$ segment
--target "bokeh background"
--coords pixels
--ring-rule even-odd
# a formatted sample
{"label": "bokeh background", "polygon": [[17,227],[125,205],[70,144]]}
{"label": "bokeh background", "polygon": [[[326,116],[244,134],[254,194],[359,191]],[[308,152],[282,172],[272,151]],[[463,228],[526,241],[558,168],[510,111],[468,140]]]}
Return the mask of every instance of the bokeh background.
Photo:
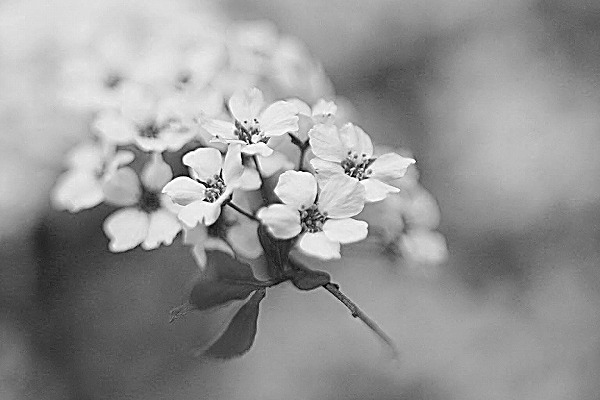
{"label": "bokeh background", "polygon": [[[102,2],[2,0],[0,6],[0,399],[6,399],[472,399],[596,399],[600,388],[600,3],[590,0],[421,0],[325,1],[269,0]],[[138,249],[122,255],[108,254],[100,223],[110,211],[106,206],[74,215],[50,210],[49,191],[61,169],[65,152],[86,134],[88,120],[57,102],[60,62],[81,36],[77,23],[99,17],[141,35],[140,27],[188,10],[234,20],[271,19],[283,33],[297,35],[322,62],[337,92],[355,104],[359,124],[381,144],[412,149],[419,164],[422,183],[437,197],[442,213],[441,232],[448,238],[449,262],[434,268],[415,268],[358,247],[347,247],[345,260],[325,266],[345,291],[395,339],[403,354],[398,364],[388,362],[376,338],[325,292],[301,293],[282,286],[270,291],[263,303],[256,346],[243,358],[223,363],[194,358],[189,350],[209,337],[227,317],[221,314],[195,315],[168,325],[168,310],[184,299],[196,266],[179,244],[150,253]]]}

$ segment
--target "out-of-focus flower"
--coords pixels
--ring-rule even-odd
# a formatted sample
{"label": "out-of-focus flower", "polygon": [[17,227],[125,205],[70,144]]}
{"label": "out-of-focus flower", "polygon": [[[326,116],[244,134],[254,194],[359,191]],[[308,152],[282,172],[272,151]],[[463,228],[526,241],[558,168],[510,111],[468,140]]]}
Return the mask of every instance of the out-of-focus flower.
{"label": "out-of-focus flower", "polygon": [[448,258],[448,253],[446,241],[443,235],[436,231],[421,228],[410,230],[401,236],[399,243],[399,247],[403,257],[407,259],[410,263],[429,265],[437,265],[443,263]]}
{"label": "out-of-focus flower", "polygon": [[67,156],[67,164],[68,170],[60,176],[54,187],[51,197],[54,207],[60,210],[66,210],[72,212],[76,212],[93,207],[101,203],[105,197],[102,186],[106,180],[111,178],[117,168],[129,164],[134,158],[133,152],[125,151],[117,151],[111,146],[105,146],[98,142],[85,142],[72,150]]}
{"label": "out-of-focus flower", "polygon": [[120,110],[109,109],[100,113],[93,125],[103,139],[118,145],[134,143],[143,151],[150,152],[177,151],[196,136],[196,132],[184,124],[178,119],[180,112],[169,98],[163,99],[158,99],[142,87],[137,85],[129,85],[122,93]]}
{"label": "out-of-focus flower", "polygon": [[257,155],[268,156],[272,154],[273,150],[268,144],[269,140],[274,137],[279,137],[289,132],[296,132],[298,128],[298,119],[296,107],[291,103],[284,101],[278,101],[263,109],[265,103],[263,93],[257,88],[238,91],[230,98],[228,104],[230,112],[235,119],[234,123],[215,119],[206,121],[202,126],[218,140],[228,143],[239,143],[243,145],[242,152],[249,155]]}
{"label": "out-of-focus flower", "polygon": [[284,204],[274,204],[262,209],[257,213],[257,217],[267,226],[271,234],[280,239],[290,239],[300,235],[298,242],[300,249],[310,255],[323,259],[341,258],[340,249],[340,243],[350,243],[362,240],[367,236],[367,223],[350,218],[360,213],[364,205],[364,187],[355,180],[344,175],[338,177],[327,182],[317,196],[318,188],[317,181],[313,175],[307,172],[287,171],[280,176],[275,192]]}
{"label": "out-of-focus flower", "polygon": [[270,21],[263,20],[255,21],[239,22],[233,25],[232,29],[228,32],[228,41],[231,69],[243,71],[247,73],[257,75],[262,73],[266,68],[276,47],[279,40],[279,36],[275,24]]}
{"label": "out-of-focus flower", "polygon": [[114,176],[104,184],[105,199],[107,203],[125,207],[111,214],[104,222],[104,231],[110,240],[109,249],[114,252],[122,252],[133,248],[139,245],[146,250],[155,249],[161,244],[170,245],[182,228],[174,212],[169,209],[170,203],[160,193],[161,188],[171,179],[172,173],[169,166],[164,162],[160,156],[155,155],[149,163],[145,166],[140,179],[134,170],[128,167],[121,168],[115,172]]}
{"label": "out-of-focus flower", "polygon": [[319,179],[326,181],[335,176],[344,174],[359,181],[366,188],[366,201],[373,202],[382,200],[390,193],[398,193],[399,189],[385,182],[401,178],[406,172],[408,167],[415,163],[415,159],[403,157],[395,153],[388,153],[377,157],[373,157],[373,147],[370,137],[358,126],[349,123],[339,129],[334,125],[318,124],[309,133],[311,148],[316,157],[310,161]]}
{"label": "out-of-focus flower", "polygon": [[244,168],[241,161],[240,145],[233,144],[229,147],[224,159],[218,150],[213,148],[200,148],[188,153],[183,156],[183,163],[192,169],[195,179],[182,176],[174,179],[165,185],[162,192],[169,196],[174,202],[182,207],[178,213],[179,219],[189,227],[194,227],[197,223],[202,223],[208,226],[214,224],[220,215],[223,204],[230,199],[234,190],[240,187]]}
{"label": "out-of-focus flower", "polygon": [[207,259],[206,250],[216,250],[224,252],[235,258],[235,254],[230,246],[222,239],[218,237],[209,235],[208,229],[205,225],[199,224],[192,228],[184,227],[183,242],[187,245],[192,246],[192,254],[198,266],[202,270],[206,267]]}

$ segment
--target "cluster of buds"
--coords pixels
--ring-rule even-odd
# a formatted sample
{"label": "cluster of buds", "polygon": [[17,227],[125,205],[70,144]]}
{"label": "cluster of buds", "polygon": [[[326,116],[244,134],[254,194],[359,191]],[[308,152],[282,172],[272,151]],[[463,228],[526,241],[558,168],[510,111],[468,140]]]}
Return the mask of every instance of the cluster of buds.
{"label": "cluster of buds", "polygon": [[[403,177],[416,161],[393,152],[377,155],[369,135],[356,125],[349,122],[331,94],[330,84],[320,67],[294,39],[280,38],[269,24],[238,24],[236,30],[220,35],[205,35],[183,46],[156,39],[147,53],[118,70],[114,65],[91,77],[65,97],[91,110],[93,137],[73,150],[68,159],[68,170],[58,179],[52,198],[57,208],[75,212],[104,203],[119,207],[103,222],[111,252],[122,252],[141,246],[145,251],[171,244],[181,231],[199,267],[200,277],[191,294],[189,302],[172,311],[175,318],[192,309],[203,310],[237,300],[247,300],[221,337],[204,352],[217,358],[243,354],[252,344],[259,304],[267,288],[290,280],[301,291],[325,287],[390,345],[390,339],[331,283],[328,273],[307,268],[295,257],[297,252],[321,261],[342,258],[341,245],[363,241],[369,234],[369,223],[361,218],[364,207],[393,198],[401,202]],[[253,274],[263,265],[268,279],[259,281]],[[402,219],[387,221],[392,225],[405,226]],[[249,319],[254,326],[238,326]],[[103,65],[92,61],[81,65]],[[168,66],[157,61],[169,59]]]}

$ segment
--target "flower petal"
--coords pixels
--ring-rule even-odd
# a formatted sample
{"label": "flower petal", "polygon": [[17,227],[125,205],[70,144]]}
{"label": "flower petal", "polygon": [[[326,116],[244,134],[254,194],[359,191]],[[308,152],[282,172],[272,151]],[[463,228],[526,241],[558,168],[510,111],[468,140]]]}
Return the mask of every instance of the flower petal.
{"label": "flower petal", "polygon": [[274,190],[275,194],[280,198],[282,202],[299,210],[307,208],[314,204],[317,193],[317,183],[315,178],[311,173],[300,171],[287,171],[280,175],[277,185]]}
{"label": "flower petal", "polygon": [[269,231],[274,237],[282,239],[290,239],[296,236],[301,232],[300,217],[298,210],[287,205],[281,204],[273,204],[265,208],[260,209],[257,214],[257,218],[265,225],[266,225]]}
{"label": "flower petal", "polygon": [[107,111],[100,114],[93,124],[94,129],[97,130],[100,136],[112,143],[121,145],[131,143],[137,135],[137,128],[132,122],[115,111]]}
{"label": "flower petal", "polygon": [[260,127],[265,136],[270,137],[283,135],[289,132],[294,132],[298,131],[298,123],[297,108],[291,103],[284,101],[277,101],[268,107],[260,116]]}
{"label": "flower petal", "polygon": [[263,93],[258,88],[250,88],[252,89],[239,90],[234,93],[229,100],[228,105],[231,113],[235,119],[241,122],[247,121],[249,122],[258,117],[264,103]]}
{"label": "flower petal", "polygon": [[234,124],[228,121],[224,121],[215,119],[210,119],[202,123],[202,127],[209,133],[213,136],[217,138],[228,139],[237,139],[237,136],[234,134],[235,128]]}
{"label": "flower petal", "polygon": [[159,209],[149,215],[149,223],[147,235],[141,246],[144,250],[148,250],[157,248],[162,244],[169,246],[173,241],[177,234],[181,231],[182,227],[176,216],[167,210]]}
{"label": "flower petal", "polygon": [[230,227],[227,233],[228,242],[230,242],[236,253],[246,258],[254,259],[259,257],[263,251],[258,238],[257,229],[258,225],[255,221],[251,221],[246,219]]}
{"label": "flower petal", "polygon": [[341,140],[336,125],[331,125],[317,124],[308,133],[312,152],[318,157],[324,160],[334,162],[340,162],[347,157],[347,150]]}
{"label": "flower petal", "polygon": [[367,222],[353,219],[351,218],[347,218],[343,219],[330,219],[325,222],[323,226],[323,231],[328,238],[333,241],[339,242],[343,244],[356,242],[365,239],[368,233],[368,226]]}
{"label": "flower petal", "polygon": [[231,188],[234,188],[238,186],[244,170],[242,163],[241,152],[241,145],[237,144],[232,144],[228,146],[228,148],[223,163],[223,179],[226,185]]}
{"label": "flower petal", "polygon": [[79,145],[70,150],[66,157],[66,163],[68,167],[93,172],[101,170],[104,162],[104,153],[100,144],[95,142],[87,142]]}
{"label": "flower petal", "polygon": [[211,179],[216,175],[219,175],[223,164],[223,159],[220,151],[214,148],[199,148],[184,155],[182,159],[183,164],[193,169],[199,180],[204,181]]}
{"label": "flower petal", "polygon": [[66,210],[73,213],[96,206],[102,202],[104,198],[104,193],[101,185],[94,174],[83,171],[69,171],[60,176],[54,187],[52,194],[52,200],[54,207],[60,210]]}
{"label": "flower petal", "polygon": [[344,174],[344,170],[339,163],[332,162],[328,161],[318,158],[313,158],[310,162],[316,173],[315,175],[318,181],[323,186],[332,176],[337,175]]}
{"label": "flower petal", "polygon": [[242,150],[243,153],[249,155],[259,155],[264,157],[268,157],[269,156],[273,153],[273,149],[271,148],[266,144],[262,142],[259,143],[251,144],[250,144],[243,147]]}
{"label": "flower petal", "polygon": [[194,202],[203,200],[205,196],[205,186],[188,177],[180,176],[167,183],[162,189],[162,193],[164,193],[170,197],[172,201],[181,206],[186,206]]}
{"label": "flower petal", "polygon": [[105,201],[111,204],[119,206],[127,206],[135,204],[139,199],[141,195],[141,187],[139,178],[136,172],[131,167],[124,167],[119,169],[108,179],[102,185],[105,197]]}
{"label": "flower petal", "polygon": [[328,101],[321,99],[313,106],[312,113],[312,118],[316,121],[322,123],[335,116],[337,112],[337,105],[332,101]]}
{"label": "flower petal", "polygon": [[416,162],[414,159],[403,157],[395,153],[388,153],[379,157],[373,162],[369,168],[372,170],[370,177],[382,180],[389,180],[398,179],[404,176],[409,166]]}
{"label": "flower petal", "polygon": [[268,178],[272,176],[277,172],[281,170],[288,170],[294,168],[294,163],[289,160],[286,155],[281,152],[272,152],[274,153],[267,157],[260,156],[258,157],[261,170],[264,176]]}
{"label": "flower petal", "polygon": [[318,205],[319,210],[323,213],[327,213],[327,216],[331,218],[348,218],[357,214],[363,209],[365,200],[365,189],[357,180],[344,174],[335,177],[335,179],[330,179],[323,188],[319,196]]}
{"label": "flower petal", "polygon": [[399,244],[403,257],[415,263],[430,265],[437,265],[446,261],[448,257],[448,250],[446,241],[443,235],[438,232],[425,229],[409,230],[401,239]]}
{"label": "flower petal", "polygon": [[373,154],[373,145],[369,136],[359,127],[351,123],[346,123],[339,131],[340,137],[346,148],[361,155],[364,157],[371,157]]}
{"label": "flower petal", "polygon": [[260,176],[257,170],[253,168],[245,167],[242,175],[239,182],[239,189],[246,191],[251,191],[259,189],[261,187],[262,183]]}
{"label": "flower petal", "polygon": [[179,212],[178,216],[181,221],[189,227],[193,227],[199,223],[202,223],[207,226],[214,224],[220,215],[221,211],[221,204],[217,203],[210,203],[203,201],[195,201],[182,208]]}
{"label": "flower petal", "polygon": [[388,194],[392,193],[396,193],[400,192],[400,189],[380,181],[379,179],[369,178],[361,181],[360,182],[365,189],[365,200],[368,202],[375,202],[380,201],[386,198]]}
{"label": "flower petal", "polygon": [[159,191],[173,178],[173,173],[170,165],[165,162],[160,153],[154,153],[151,160],[144,165],[141,174],[141,180],[143,185],[147,188],[154,191]]}
{"label": "flower petal", "polygon": [[332,240],[328,239],[324,232],[318,232],[316,233],[306,233],[300,237],[298,245],[302,251],[309,255],[325,260],[341,258],[340,249],[340,243]]}
{"label": "flower petal", "polygon": [[112,214],[104,221],[103,228],[105,233],[110,240],[109,247],[110,251],[115,252],[122,252],[133,248],[140,244],[146,237],[148,232],[149,218],[148,214],[136,208],[131,207],[119,210]]}

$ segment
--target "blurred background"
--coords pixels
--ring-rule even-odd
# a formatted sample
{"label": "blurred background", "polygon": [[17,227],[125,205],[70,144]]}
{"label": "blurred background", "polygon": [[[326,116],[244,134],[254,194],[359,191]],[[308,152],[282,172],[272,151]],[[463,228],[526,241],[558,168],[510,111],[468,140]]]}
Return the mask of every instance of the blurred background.
{"label": "blurred background", "polygon": [[[456,399],[596,399],[600,390],[600,91],[600,3],[589,0],[420,0],[326,1],[268,0],[104,2],[1,0],[0,13],[0,399],[8,399]],[[139,249],[120,255],[109,254],[100,225],[110,210],[106,205],[75,215],[50,210],[49,191],[63,167],[64,153],[87,133],[89,120],[58,102],[60,63],[85,35],[83,21],[106,22],[106,29],[130,29],[133,36],[149,31],[160,21],[191,13],[202,15],[198,23],[215,19],[274,21],[281,33],[297,36],[322,63],[338,94],[354,103],[359,123],[379,144],[412,149],[419,166],[422,184],[438,199],[442,215],[440,230],[448,241],[449,261],[435,268],[419,268],[349,245],[342,261],[325,265],[343,289],[395,339],[402,353],[399,364],[389,363],[375,337],[326,292],[302,293],[283,286],[270,291],[262,306],[257,339],[251,351],[242,358],[222,363],[193,358],[190,349],[210,337],[226,317],[218,313],[192,316],[169,325],[168,310],[185,299],[196,266],[179,244],[148,253]]]}

